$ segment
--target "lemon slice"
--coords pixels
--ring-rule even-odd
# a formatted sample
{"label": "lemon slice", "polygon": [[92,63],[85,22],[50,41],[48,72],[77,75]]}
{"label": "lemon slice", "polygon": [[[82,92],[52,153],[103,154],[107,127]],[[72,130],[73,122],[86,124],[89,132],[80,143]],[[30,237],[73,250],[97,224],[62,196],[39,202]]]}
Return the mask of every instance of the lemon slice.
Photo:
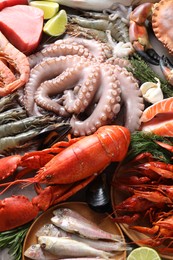
{"label": "lemon slice", "polygon": [[53,17],[57,12],[58,14],[59,8],[59,4],[55,2],[43,1],[33,1],[28,5],[42,9],[44,13],[44,19],[49,19]]}
{"label": "lemon slice", "polygon": [[138,248],[137,248],[132,251],[127,258],[127,260],[161,260],[160,256],[159,255],[156,250],[153,249],[148,247],[140,247]]}
{"label": "lemon slice", "polygon": [[66,27],[68,20],[66,11],[62,9],[62,10],[59,11],[58,14],[57,14],[46,22],[43,28],[43,31],[47,34],[51,36],[59,36],[63,34],[66,30]]}

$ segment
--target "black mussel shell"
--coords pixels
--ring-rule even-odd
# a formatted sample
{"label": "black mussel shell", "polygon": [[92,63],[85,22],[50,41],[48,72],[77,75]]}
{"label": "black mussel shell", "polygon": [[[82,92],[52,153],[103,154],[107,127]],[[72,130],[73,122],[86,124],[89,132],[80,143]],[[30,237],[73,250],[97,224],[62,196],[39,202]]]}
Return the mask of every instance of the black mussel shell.
{"label": "black mussel shell", "polygon": [[103,175],[99,175],[93,182],[89,184],[88,188],[86,190],[86,201],[91,209],[95,210],[94,211],[102,213],[111,211],[111,210],[110,191],[108,187],[108,185],[105,174],[101,174]]}

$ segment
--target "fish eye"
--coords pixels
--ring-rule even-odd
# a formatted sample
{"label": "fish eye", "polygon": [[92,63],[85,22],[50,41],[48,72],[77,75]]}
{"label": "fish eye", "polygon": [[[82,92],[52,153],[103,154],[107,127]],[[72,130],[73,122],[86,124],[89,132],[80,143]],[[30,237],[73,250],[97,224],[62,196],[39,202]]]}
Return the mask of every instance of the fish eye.
{"label": "fish eye", "polygon": [[42,243],[41,246],[42,249],[45,249],[46,248],[46,244],[44,243]]}

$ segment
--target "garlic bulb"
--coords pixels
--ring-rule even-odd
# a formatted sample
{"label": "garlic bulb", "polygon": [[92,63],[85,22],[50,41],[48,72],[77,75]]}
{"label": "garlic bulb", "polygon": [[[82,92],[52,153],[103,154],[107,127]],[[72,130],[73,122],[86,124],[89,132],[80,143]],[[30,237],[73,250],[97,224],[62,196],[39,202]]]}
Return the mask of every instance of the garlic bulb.
{"label": "garlic bulb", "polygon": [[163,93],[160,86],[160,80],[157,78],[155,78],[157,82],[158,83],[150,82],[146,82],[141,85],[140,89],[142,93],[144,99],[148,102],[153,104],[159,101],[163,100],[164,96],[163,98]]}

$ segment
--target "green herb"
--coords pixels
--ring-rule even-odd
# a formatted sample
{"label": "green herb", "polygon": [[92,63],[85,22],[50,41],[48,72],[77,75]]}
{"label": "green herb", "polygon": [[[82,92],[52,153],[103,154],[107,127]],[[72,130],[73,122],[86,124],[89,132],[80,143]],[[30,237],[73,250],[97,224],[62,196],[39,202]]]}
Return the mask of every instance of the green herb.
{"label": "green herb", "polygon": [[0,248],[1,250],[5,248],[9,248],[9,249],[8,253],[12,256],[13,256],[15,260],[21,260],[22,258],[22,248],[24,239],[29,228],[31,224],[32,223],[28,223],[28,224],[22,226],[18,228],[12,229],[14,230],[5,231],[0,233]]}
{"label": "green herb", "polygon": [[170,85],[167,81],[160,78],[158,74],[152,70],[152,69],[139,55],[135,53],[132,57],[130,61],[131,62],[132,68],[128,68],[130,67],[126,68],[133,73],[134,77],[136,77],[142,84],[149,81],[150,82],[156,82],[157,84],[156,78],[158,78],[159,79],[161,84],[161,88],[163,92],[165,98],[172,97],[173,95],[173,90]]}
{"label": "green herb", "polygon": [[173,146],[173,138],[170,137],[168,138],[161,136],[156,135],[152,133],[148,133],[141,131],[137,131],[131,134],[131,141],[127,156],[125,160],[126,161],[128,161],[132,159],[139,154],[146,152],[148,152],[152,154],[153,158],[158,159],[156,160],[162,161],[168,163],[172,163],[172,159],[173,153],[162,147],[158,144],[157,143],[156,141],[159,141]]}

